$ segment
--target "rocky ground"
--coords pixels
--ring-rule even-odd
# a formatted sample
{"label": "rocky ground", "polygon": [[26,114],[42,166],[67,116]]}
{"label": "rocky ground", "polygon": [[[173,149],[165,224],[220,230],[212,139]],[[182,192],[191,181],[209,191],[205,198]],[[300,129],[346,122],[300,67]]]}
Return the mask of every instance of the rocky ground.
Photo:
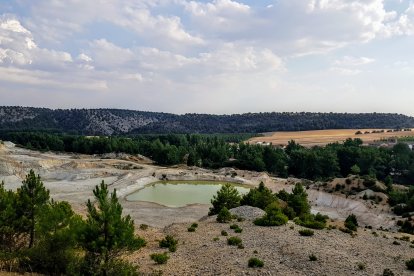
{"label": "rocky ground", "polygon": [[[152,240],[147,247],[128,258],[139,265],[142,272],[148,275],[160,273],[164,275],[327,275],[382,275],[384,269],[388,268],[396,275],[414,275],[405,268],[405,261],[414,257],[414,249],[411,242],[397,240],[401,245],[394,245],[395,238],[402,235],[358,228],[358,234],[354,237],[335,229],[331,230],[315,230],[314,236],[304,237],[299,235],[298,230],[303,228],[290,222],[286,226],[276,227],[263,227],[255,226],[251,221],[235,222],[244,230],[239,235],[229,228],[230,224],[222,224],[215,222],[213,217],[205,221],[200,222],[196,232],[187,232],[188,224],[174,224],[164,229],[162,234],[153,230],[139,231],[139,234]],[[177,252],[169,253],[170,259],[166,265],[156,265],[148,256],[152,253],[160,253],[166,251],[159,248],[157,240],[162,239],[164,234],[174,235],[179,241]],[[221,236],[221,230],[227,231],[229,236],[237,236],[242,239],[244,248],[240,249],[234,246],[227,245],[227,237]],[[256,257],[264,261],[264,268],[249,268],[247,264],[250,257]],[[317,256],[317,261],[309,261],[310,254]]]}

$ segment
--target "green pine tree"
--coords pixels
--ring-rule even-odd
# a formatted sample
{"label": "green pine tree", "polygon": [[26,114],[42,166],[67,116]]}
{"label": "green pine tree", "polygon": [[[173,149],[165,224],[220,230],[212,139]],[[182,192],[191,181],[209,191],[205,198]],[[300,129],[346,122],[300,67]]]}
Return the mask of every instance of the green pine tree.
{"label": "green pine tree", "polygon": [[122,216],[122,207],[118,201],[116,194],[116,190],[109,195],[108,186],[103,182],[93,190],[96,202],[87,201],[88,216],[81,236],[81,243],[86,252],[85,261],[85,269],[84,274],[95,275],[111,275],[111,265],[119,263],[118,257],[128,251],[132,251],[137,250],[146,244],[142,238],[134,237],[134,223],[130,216]]}
{"label": "green pine tree", "polygon": [[213,215],[217,214],[221,211],[223,207],[227,207],[225,208],[230,209],[240,206],[240,203],[241,197],[238,191],[233,185],[229,184],[224,184],[221,188],[213,198],[211,201],[213,207],[210,208],[209,215]]}
{"label": "green pine tree", "polygon": [[33,246],[35,239],[35,233],[36,225],[38,222],[41,211],[46,205],[49,201],[49,191],[44,186],[39,175],[36,176],[33,170],[30,170],[29,174],[27,175],[25,180],[22,182],[22,186],[17,190],[18,201],[17,205],[18,210],[16,211],[21,215],[26,232],[29,234],[29,243],[28,247],[30,248]]}

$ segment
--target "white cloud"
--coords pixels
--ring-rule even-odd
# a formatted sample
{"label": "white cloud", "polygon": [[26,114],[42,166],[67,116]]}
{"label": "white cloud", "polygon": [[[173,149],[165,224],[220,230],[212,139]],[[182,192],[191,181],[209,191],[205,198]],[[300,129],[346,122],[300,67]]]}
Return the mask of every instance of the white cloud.
{"label": "white cloud", "polygon": [[41,67],[64,67],[66,63],[70,63],[73,61],[71,55],[66,52],[51,50],[38,47],[30,31],[23,27],[17,19],[6,17],[0,18],[0,63],[4,65]]}
{"label": "white cloud", "polygon": [[334,61],[334,65],[339,66],[359,66],[369,64],[375,62],[375,59],[364,57],[357,57],[349,56],[345,56],[341,59],[339,59]]}

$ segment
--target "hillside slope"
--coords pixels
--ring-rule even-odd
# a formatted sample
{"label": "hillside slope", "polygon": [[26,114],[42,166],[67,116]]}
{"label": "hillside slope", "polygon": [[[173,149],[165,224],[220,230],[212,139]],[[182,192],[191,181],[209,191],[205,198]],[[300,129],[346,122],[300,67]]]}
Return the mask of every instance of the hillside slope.
{"label": "hillside slope", "polygon": [[414,127],[414,117],[397,114],[363,113],[358,114],[340,113],[292,113],[288,112],[280,113],[252,113],[228,115],[190,114],[178,115],[166,113],[136,111],[116,109],[59,109],[55,110],[43,108],[21,107],[0,107],[0,131],[43,130],[78,134],[95,135],[131,134],[150,133],[254,133],[276,131],[289,131],[327,129],[362,128],[389,128]]}

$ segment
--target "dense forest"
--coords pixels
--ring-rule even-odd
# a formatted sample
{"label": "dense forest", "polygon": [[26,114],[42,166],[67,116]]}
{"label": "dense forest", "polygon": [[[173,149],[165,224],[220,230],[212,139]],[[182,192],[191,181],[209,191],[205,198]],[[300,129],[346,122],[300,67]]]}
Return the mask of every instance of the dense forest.
{"label": "dense forest", "polygon": [[189,133],[256,133],[276,131],[290,131],[328,129],[365,128],[395,128],[414,127],[414,117],[397,114],[365,113],[356,114],[346,113],[295,113],[291,112],[275,113],[252,113],[228,115],[190,114],[178,115],[165,113],[110,109],[73,109],[67,110],[59,109],[55,110],[43,108],[17,107],[0,107],[0,129],[17,131],[40,130],[49,132],[84,135],[142,134]]}
{"label": "dense forest", "polygon": [[387,176],[391,176],[396,182],[407,184],[414,184],[414,152],[404,143],[396,144],[392,149],[362,146],[362,141],[358,139],[349,139],[342,143],[335,143],[322,147],[307,148],[291,141],[285,149],[268,146],[246,144],[242,142],[249,135],[206,135],[192,134],[145,135],[126,137],[90,137],[73,135],[53,134],[30,132],[4,132],[0,134],[0,139],[14,142],[28,148],[44,151],[52,150],[88,154],[100,154],[114,152],[122,152],[132,154],[140,154],[150,158],[160,165],[169,165],[184,164],[210,168],[219,168],[227,166],[256,171],[266,171],[271,174],[283,177],[290,175],[300,178],[315,180],[321,180],[338,176],[345,177],[352,172],[352,166],[358,167],[358,174],[371,176],[383,181]]}

